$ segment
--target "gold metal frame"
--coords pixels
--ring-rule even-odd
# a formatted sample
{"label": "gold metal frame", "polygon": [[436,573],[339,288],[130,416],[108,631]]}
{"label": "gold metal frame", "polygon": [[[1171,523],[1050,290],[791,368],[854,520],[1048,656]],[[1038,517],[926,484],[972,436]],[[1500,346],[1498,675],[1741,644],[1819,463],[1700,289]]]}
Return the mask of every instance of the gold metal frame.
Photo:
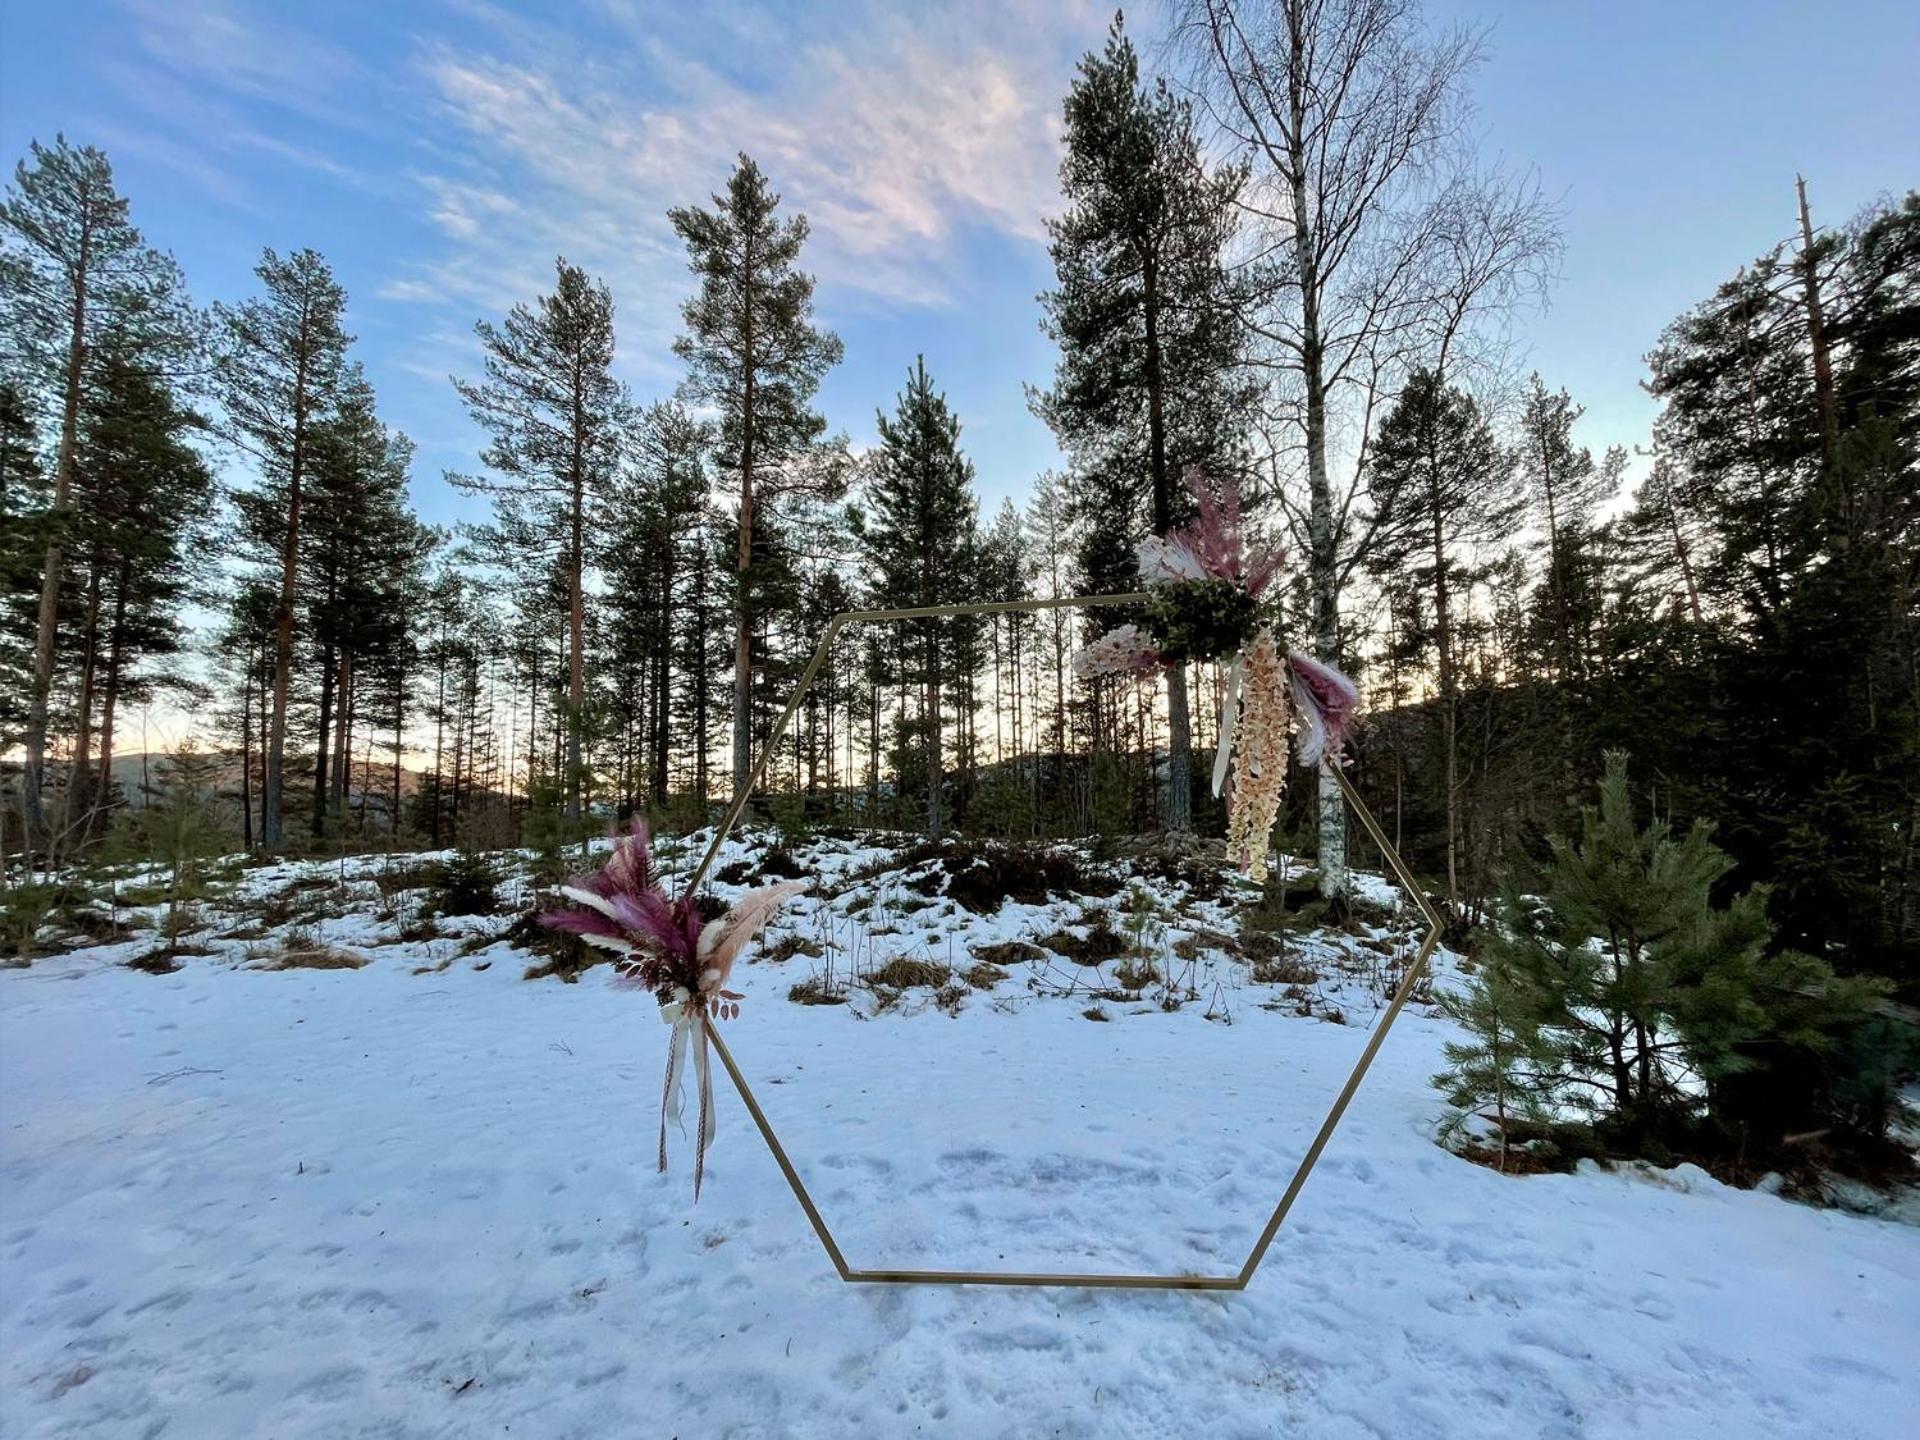
{"label": "gold metal frame", "polygon": [[[1039,1286],[1216,1291],[1242,1291],[1252,1279],[1397,1018],[1425,970],[1441,935],[1442,920],[1345,774],[1336,765],[1331,772],[1343,796],[1428,925],[1417,952],[1241,1269],[1231,1275],[1095,1274],[851,1268],[717,1027],[703,1018],[712,1045],[842,1281],[853,1283]],[[855,624],[1006,612],[1129,606],[1145,602],[1147,594],[1133,594],[846,612],[833,617],[742,791],[735,795],[688,885],[694,889],[704,880],[762,778],[779,743],[841,630]]]}

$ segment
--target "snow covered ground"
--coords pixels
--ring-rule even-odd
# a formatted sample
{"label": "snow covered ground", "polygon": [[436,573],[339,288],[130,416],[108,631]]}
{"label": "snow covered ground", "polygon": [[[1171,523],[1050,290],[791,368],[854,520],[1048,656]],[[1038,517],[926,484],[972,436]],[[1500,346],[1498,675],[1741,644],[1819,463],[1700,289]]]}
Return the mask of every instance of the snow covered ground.
{"label": "snow covered ground", "polygon": [[[405,914],[377,920],[371,896],[313,931],[371,958],[361,970],[248,969],[249,940],[228,940],[169,976],[124,969],[152,936],[0,972],[0,1437],[893,1436],[1912,1436],[1920,1432],[1920,1229],[1724,1188],[1697,1170],[1504,1178],[1433,1145],[1441,1103],[1428,1085],[1448,1025],[1416,1008],[1404,1014],[1253,1285],[1240,1295],[842,1285],[722,1075],[720,1133],[696,1207],[688,1145],[674,1135],[672,1173],[653,1171],[664,1032],[645,997],[611,990],[600,968],[575,985],[521,979],[528,957],[498,942],[462,954],[457,932],[487,937],[505,921],[462,920],[448,937],[394,942]],[[1339,1022],[1303,1017],[1224,960],[1195,974],[1200,999],[1170,1013],[1152,1005],[1046,996],[1013,977],[941,1008],[922,990],[892,1006],[792,1004],[786,991],[815,961],[750,964],[730,1042],[853,1264],[1228,1272],[1236,1269],[1363,1042],[1376,1011],[1355,981]],[[990,919],[891,905],[896,945],[941,955],[1058,926],[1078,907],[1010,907]],[[287,865],[248,874],[256,894],[305,873]],[[803,904],[793,934],[828,925]]]}

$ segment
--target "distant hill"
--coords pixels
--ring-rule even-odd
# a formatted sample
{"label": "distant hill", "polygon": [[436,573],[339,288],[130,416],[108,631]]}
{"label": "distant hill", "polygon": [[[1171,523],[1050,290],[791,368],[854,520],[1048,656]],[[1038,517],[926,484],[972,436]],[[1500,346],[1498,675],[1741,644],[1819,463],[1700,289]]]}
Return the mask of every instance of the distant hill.
{"label": "distant hill", "polygon": [[[164,776],[168,756],[163,751],[116,754],[111,767],[112,780],[120,787],[125,803],[135,807],[146,803],[145,785],[159,785]],[[237,793],[241,785],[240,758],[238,751],[222,756],[216,774],[216,783],[221,794]],[[380,794],[390,793],[392,771],[389,764],[376,763],[373,769],[373,789]],[[421,772],[403,767],[401,780],[402,796],[412,796],[421,786]],[[311,782],[311,756],[290,757],[293,775]],[[352,777],[352,789],[358,793],[361,770],[356,764]]]}

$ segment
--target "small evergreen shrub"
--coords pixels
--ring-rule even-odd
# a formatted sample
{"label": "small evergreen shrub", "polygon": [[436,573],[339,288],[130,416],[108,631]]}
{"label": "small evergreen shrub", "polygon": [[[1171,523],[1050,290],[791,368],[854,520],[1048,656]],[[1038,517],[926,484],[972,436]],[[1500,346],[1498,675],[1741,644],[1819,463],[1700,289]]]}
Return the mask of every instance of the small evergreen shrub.
{"label": "small evergreen shrub", "polygon": [[60,885],[25,884],[11,886],[5,893],[4,904],[0,904],[0,953],[13,963],[24,966],[38,953],[35,937],[42,926],[46,924],[63,898],[66,889]]}
{"label": "small evergreen shrub", "polygon": [[497,914],[499,903],[497,891],[500,876],[491,861],[481,852],[463,848],[436,867],[428,890],[427,907],[429,912],[450,916]]}
{"label": "small evergreen shrub", "polygon": [[762,858],[759,868],[759,882],[763,884],[785,879],[801,879],[808,878],[809,873],[799,862],[789,847],[783,844],[770,848]]}
{"label": "small evergreen shrub", "polygon": [[1065,930],[1040,939],[1039,944],[1077,964],[1093,966],[1126,954],[1127,946],[1124,936],[1113,930],[1104,912],[1085,918],[1087,933],[1084,937]]}
{"label": "small evergreen shrub", "polygon": [[1624,754],[1608,754],[1597,807],[1586,809],[1579,836],[1552,838],[1553,862],[1540,898],[1505,897],[1482,947],[1478,972],[1462,993],[1441,999],[1470,1037],[1447,1047],[1448,1069],[1434,1079],[1464,1115],[1481,1115],[1504,1134],[1516,1125],[1583,1118],[1614,1153],[1665,1160],[1680,1156],[1733,1157],[1737,1168],[1759,1163],[1808,1117],[1809,1072],[1867,1017],[1881,992],[1877,982],[1842,979],[1817,957],[1773,948],[1765,888],[1755,887],[1716,904],[1713,892],[1734,865],[1702,822],[1677,838],[1664,821],[1635,825]]}

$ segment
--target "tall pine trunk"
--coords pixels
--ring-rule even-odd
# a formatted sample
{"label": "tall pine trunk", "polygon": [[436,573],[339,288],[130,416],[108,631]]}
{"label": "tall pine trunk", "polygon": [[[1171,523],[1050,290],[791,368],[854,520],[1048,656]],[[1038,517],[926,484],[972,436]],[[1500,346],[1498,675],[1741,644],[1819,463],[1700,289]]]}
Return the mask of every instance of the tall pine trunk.
{"label": "tall pine trunk", "polygon": [[307,338],[302,335],[302,355],[296,367],[293,400],[293,429],[290,459],[287,522],[283,545],[281,581],[277,607],[272,706],[265,758],[262,840],[266,849],[277,850],[283,841],[283,799],[285,752],[293,651],[292,643],[297,586],[307,403],[308,359],[304,348]]}
{"label": "tall pine trunk", "polygon": [[102,691],[101,721],[98,746],[99,753],[98,778],[92,792],[86,827],[88,834],[96,832],[112,794],[112,766],[115,748],[115,722],[125,666],[127,629],[126,610],[132,570],[131,558],[123,555],[120,561],[108,634],[108,648]]}
{"label": "tall pine trunk", "polygon": [[438,849],[441,842],[441,819],[444,802],[444,773],[442,768],[445,731],[446,654],[445,649],[445,634],[443,625],[442,643],[436,666],[435,740],[434,745],[432,803],[429,815],[429,833],[431,846]]}
{"label": "tall pine trunk", "polygon": [[656,650],[653,660],[653,674],[650,749],[650,790],[655,804],[664,808],[668,799],[671,738],[670,718],[672,681],[671,648],[675,611],[672,601],[675,574],[673,545],[670,538],[666,543],[661,570],[660,603]]}
{"label": "tall pine trunk", "polygon": [[328,797],[328,807],[343,834],[351,748],[352,724],[353,657],[351,649],[343,646],[340,653],[338,677],[335,688],[336,715],[332,765]]}
{"label": "tall pine trunk", "polygon": [[320,684],[314,754],[312,811],[310,829],[314,839],[325,836],[329,810],[328,800],[330,785],[329,761],[331,737],[337,700],[335,647],[330,643],[323,648],[319,658]]}
{"label": "tall pine trunk", "polygon": [[571,480],[571,500],[569,707],[566,750],[566,817],[577,822],[582,812],[581,790],[583,777],[581,746],[581,732],[584,719],[584,605],[583,601],[584,489],[583,462],[580,453],[580,436],[583,425],[576,406],[574,457]]}
{"label": "tall pine trunk", "polygon": [[[1160,303],[1155,266],[1150,256],[1143,269],[1150,465],[1153,494],[1153,520],[1155,535],[1166,536],[1172,529],[1172,484],[1166,448],[1163,365],[1159,335]],[[1171,831],[1183,832],[1191,830],[1191,735],[1186,666],[1180,663],[1169,670],[1166,677],[1169,731],[1169,785],[1166,824]]]}
{"label": "tall pine trunk", "polygon": [[131,569],[131,560],[122,556],[109,633],[102,697],[98,776],[87,816],[87,829],[90,834],[97,828],[100,816],[112,793],[111,769],[114,757],[117,708],[125,660],[126,598]]}
{"label": "tall pine trunk", "polygon": [[925,692],[927,742],[928,792],[928,833],[930,840],[939,841],[944,828],[944,766],[942,724],[942,688],[937,627],[928,639],[928,676]]}
{"label": "tall pine trunk", "polygon": [[265,651],[256,652],[250,648],[250,673],[248,682],[255,694],[255,711],[259,744],[259,766],[260,784],[257,791],[258,801],[258,822],[256,830],[260,845],[264,848],[265,823],[266,819],[265,753],[267,721],[267,680],[268,674]]}
{"label": "tall pine trunk", "polygon": [[93,229],[91,221],[83,225],[73,281],[73,302],[62,397],[62,415],[51,510],[53,522],[44,554],[42,584],[37,613],[33,667],[25,740],[25,761],[21,787],[27,844],[47,846],[43,805],[49,698],[57,649],[58,605],[63,563],[63,530],[71,509],[71,487],[74,474],[81,389],[86,354],[85,331]]}
{"label": "tall pine trunk", "polygon": [[90,813],[93,782],[91,766],[92,725],[98,664],[101,554],[97,545],[90,556],[84,617],[82,669],[77,708],[76,735],[68,804],[68,823],[75,813]]}
{"label": "tall pine trunk", "polygon": [[1447,569],[1442,512],[1438,502],[1437,487],[1431,514],[1433,555],[1435,566],[1435,617],[1445,756],[1445,817],[1448,899],[1451,906],[1458,906],[1459,793],[1458,760],[1458,685],[1452,639],[1451,593]]}
{"label": "tall pine trunk", "polygon": [[405,690],[404,671],[399,661],[396,661],[394,688],[393,764],[391,781],[390,832],[396,837],[400,834],[403,772],[402,764]]}
{"label": "tall pine trunk", "polygon": [[243,834],[243,849],[250,853],[254,843],[251,772],[252,768],[252,693],[251,671],[253,664],[253,653],[250,646],[247,661],[248,671],[242,680],[240,805]]}
{"label": "tall pine trunk", "polygon": [[1816,395],[1819,409],[1824,458],[1830,466],[1837,437],[1837,419],[1833,372],[1819,283],[1812,229],[1804,179],[1796,175],[1796,189],[1803,246],[1802,259],[1803,284],[1809,341],[1814,367]]}
{"label": "tall pine trunk", "polygon": [[[751,621],[749,588],[754,510],[754,387],[751,304],[745,307],[744,358],[744,398],[742,413],[741,483],[736,564],[735,669],[732,703],[732,778],[735,797],[745,797],[751,773]],[[750,248],[745,274],[752,276]]]}

